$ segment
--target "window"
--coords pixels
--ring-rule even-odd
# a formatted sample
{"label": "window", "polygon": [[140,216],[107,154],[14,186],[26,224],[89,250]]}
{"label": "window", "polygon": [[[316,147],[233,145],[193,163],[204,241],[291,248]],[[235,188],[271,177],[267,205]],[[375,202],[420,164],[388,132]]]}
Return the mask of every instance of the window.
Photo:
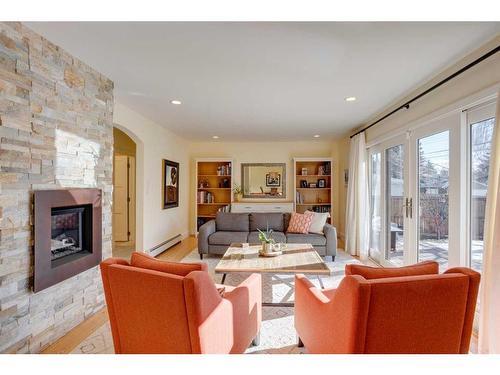
{"label": "window", "polygon": [[418,140],[418,204],[419,210],[418,237],[419,261],[433,260],[439,263],[441,269],[446,269],[448,264],[449,185],[449,131],[444,131]]}
{"label": "window", "polygon": [[370,257],[377,258],[382,248],[381,241],[382,222],[381,203],[381,155],[379,151],[370,155],[370,217],[371,221],[370,234]]}
{"label": "window", "polygon": [[484,249],[483,242],[486,200],[489,172],[489,164],[491,153],[492,138],[495,119],[490,118],[470,124],[470,190],[470,233],[469,237],[470,259],[470,267],[480,272],[482,267],[483,249]]}
{"label": "window", "polygon": [[370,256],[384,266],[397,266],[429,260],[438,262],[441,272],[450,267],[467,266],[481,272],[483,253],[483,235],[490,160],[495,119],[495,102],[489,101],[464,111],[455,110],[428,120],[423,123],[373,145],[368,149],[370,172]]}

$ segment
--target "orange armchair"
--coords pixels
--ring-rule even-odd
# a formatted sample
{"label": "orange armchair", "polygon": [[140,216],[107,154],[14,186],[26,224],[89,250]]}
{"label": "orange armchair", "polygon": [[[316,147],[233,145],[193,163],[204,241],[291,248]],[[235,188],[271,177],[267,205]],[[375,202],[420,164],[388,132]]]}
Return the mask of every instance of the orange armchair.
{"label": "orange armchair", "polygon": [[442,274],[438,274],[438,264],[434,262],[425,262],[412,266],[386,269],[355,265],[346,265],[346,275],[337,289],[319,290],[304,275],[297,275],[295,281],[295,327],[299,336],[299,346],[302,342],[309,353],[337,353],[341,354],[362,353],[380,354],[443,353],[459,354],[468,353],[480,278],[479,273],[467,268],[452,268]]}
{"label": "orange armchair", "polygon": [[258,335],[261,321],[261,276],[254,273],[237,287],[224,286],[225,292],[222,298],[203,263],[193,264],[172,263],[158,260],[142,253],[133,252],[130,263],[124,259],[111,258],[101,262],[101,272],[115,350],[116,353],[243,353]]}

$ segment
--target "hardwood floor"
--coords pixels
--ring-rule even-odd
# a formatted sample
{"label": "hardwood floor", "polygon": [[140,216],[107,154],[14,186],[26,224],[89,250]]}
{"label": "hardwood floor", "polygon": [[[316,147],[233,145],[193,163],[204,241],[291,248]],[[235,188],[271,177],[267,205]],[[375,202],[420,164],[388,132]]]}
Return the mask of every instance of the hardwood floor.
{"label": "hardwood floor", "polygon": [[[108,316],[106,308],[104,308],[77,326],[72,330],[41,352],[43,354],[68,354],[79,344],[86,338],[108,321]],[[197,247],[197,239],[193,236],[189,236],[176,245],[159,255],[157,258],[168,261],[180,261]]]}
{"label": "hardwood floor", "polygon": [[41,354],[65,354],[69,353],[81,342],[96,330],[108,321],[108,317],[107,310],[104,308],[77,326],[72,330],[41,352]]}

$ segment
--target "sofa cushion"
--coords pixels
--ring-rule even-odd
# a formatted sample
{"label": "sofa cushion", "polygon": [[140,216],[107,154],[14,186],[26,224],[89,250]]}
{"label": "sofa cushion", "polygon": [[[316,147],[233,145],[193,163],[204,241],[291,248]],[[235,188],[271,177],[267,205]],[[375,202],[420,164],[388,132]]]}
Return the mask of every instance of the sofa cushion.
{"label": "sofa cushion", "polygon": [[[276,231],[272,233],[271,238],[273,238],[274,239],[276,243],[286,243],[286,237],[284,233]],[[259,236],[259,232],[255,231],[256,232],[251,232],[249,233],[247,242],[250,243],[260,243]]]}
{"label": "sofa cushion", "polygon": [[284,231],[285,233],[287,228],[288,228],[291,217],[291,213],[285,213],[283,214],[284,224]]}
{"label": "sofa cushion", "polygon": [[236,213],[218,212],[216,218],[216,227],[217,231],[230,231],[245,232],[249,232],[249,213]]}
{"label": "sofa cushion", "polygon": [[311,226],[314,214],[310,212],[307,212],[302,214],[293,212],[287,229],[287,232],[291,233],[306,234],[308,233]]}
{"label": "sofa cushion", "polygon": [[305,213],[311,212],[313,215],[313,219],[311,225],[309,229],[309,233],[324,234],[324,227],[330,215],[328,212],[322,213],[315,212],[306,210]]}
{"label": "sofa cushion", "polygon": [[217,231],[209,236],[208,241],[210,245],[229,245],[232,243],[242,243],[248,242],[247,239],[249,233],[245,231],[246,232],[230,231]]}
{"label": "sofa cushion", "polygon": [[274,231],[284,232],[284,217],[283,213],[250,213],[250,232],[261,230],[266,232],[267,226]]}
{"label": "sofa cushion", "polygon": [[301,243],[310,244],[314,246],[325,246],[326,244],[326,238],[324,235],[314,234],[305,234],[287,233],[286,235],[287,243]]}

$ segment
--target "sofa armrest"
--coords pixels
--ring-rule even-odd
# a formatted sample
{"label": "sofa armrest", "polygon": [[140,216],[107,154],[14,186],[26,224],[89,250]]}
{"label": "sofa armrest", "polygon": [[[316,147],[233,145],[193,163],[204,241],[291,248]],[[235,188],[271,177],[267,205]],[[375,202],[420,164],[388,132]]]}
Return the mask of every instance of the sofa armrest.
{"label": "sofa armrest", "polygon": [[198,252],[201,254],[208,254],[209,251],[208,246],[208,239],[210,235],[216,232],[216,224],[215,220],[210,220],[204,224],[199,228],[198,237]]}
{"label": "sofa armrest", "polygon": [[324,234],[326,238],[326,254],[324,255],[331,256],[336,256],[337,252],[337,235],[336,228],[333,226],[329,224],[325,224],[323,230]]}

